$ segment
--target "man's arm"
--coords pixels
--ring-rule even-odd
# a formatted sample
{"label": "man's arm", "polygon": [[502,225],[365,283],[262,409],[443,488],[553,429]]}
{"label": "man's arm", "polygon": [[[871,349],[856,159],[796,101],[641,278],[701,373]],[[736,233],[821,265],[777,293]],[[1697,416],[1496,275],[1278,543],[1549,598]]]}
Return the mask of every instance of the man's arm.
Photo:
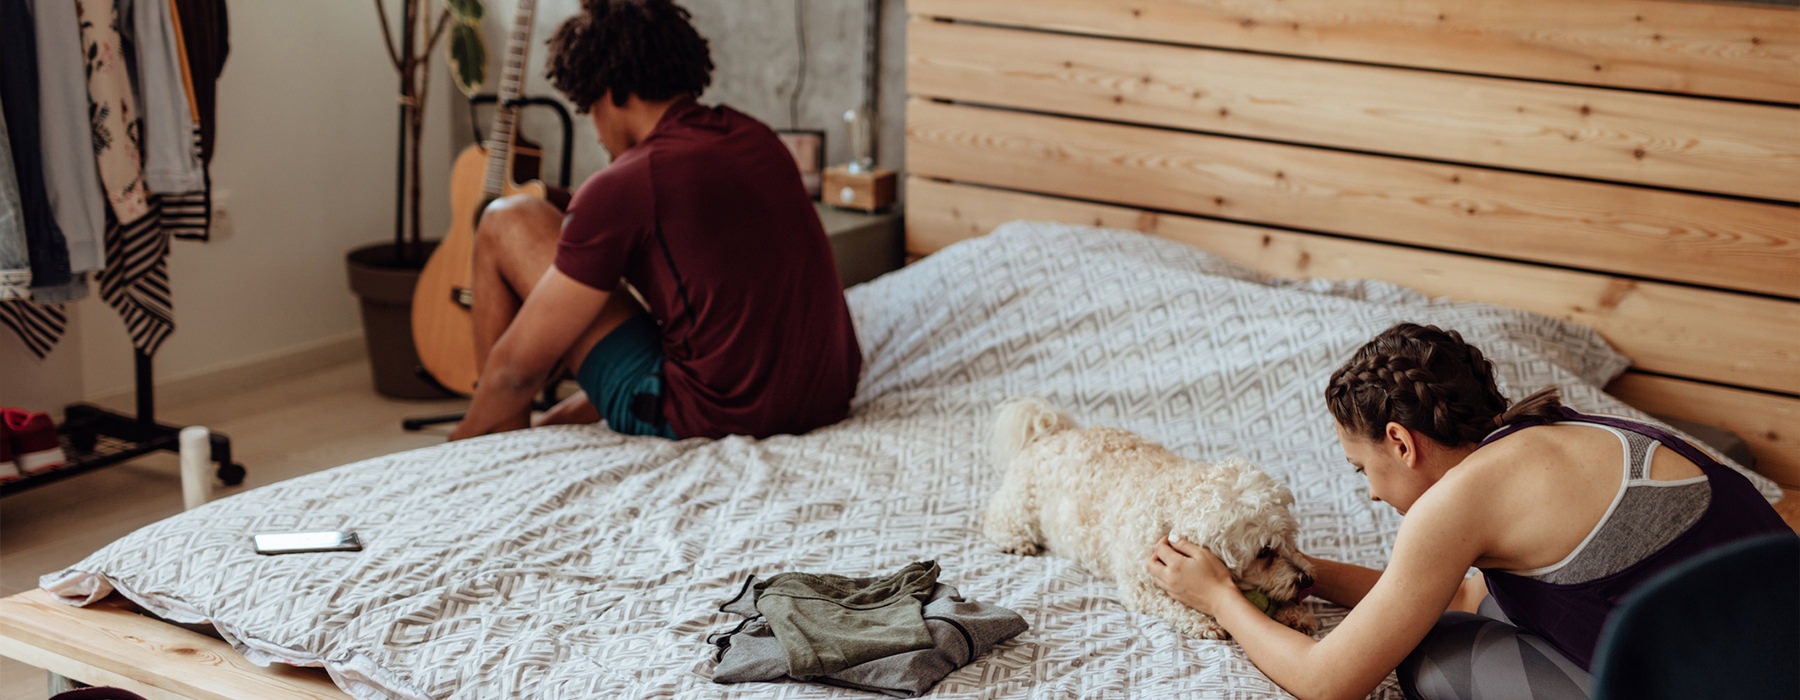
{"label": "man's arm", "polygon": [[597,320],[612,294],[588,286],[569,277],[551,266],[535,286],[512,322],[495,344],[481,373],[473,400],[464,418],[449,437],[454,440],[528,427],[531,402],[572,347]]}

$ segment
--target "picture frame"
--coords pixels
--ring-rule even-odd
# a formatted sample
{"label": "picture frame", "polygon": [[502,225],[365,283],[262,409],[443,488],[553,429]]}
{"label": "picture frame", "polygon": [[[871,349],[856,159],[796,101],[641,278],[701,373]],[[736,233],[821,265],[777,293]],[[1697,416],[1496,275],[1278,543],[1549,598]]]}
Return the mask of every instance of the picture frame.
{"label": "picture frame", "polygon": [[817,201],[821,198],[823,173],[825,166],[825,134],[824,130],[786,129],[775,131],[793,157],[799,170],[803,184],[810,198]]}

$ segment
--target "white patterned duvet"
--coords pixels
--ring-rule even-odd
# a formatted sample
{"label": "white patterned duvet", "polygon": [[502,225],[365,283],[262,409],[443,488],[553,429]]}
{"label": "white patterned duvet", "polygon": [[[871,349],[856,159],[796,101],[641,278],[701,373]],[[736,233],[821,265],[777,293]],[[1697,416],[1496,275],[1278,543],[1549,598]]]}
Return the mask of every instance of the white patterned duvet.
{"label": "white patterned duvet", "polygon": [[[672,441],[618,436],[601,427],[534,429],[390,455],[251,490],[149,526],[42,580],[43,587],[77,604],[117,590],[156,614],[179,622],[210,623],[252,660],[324,667],[357,698],[873,697],[861,692],[798,683],[715,685],[707,635],[737,622],[718,610],[749,575],[796,570],[870,576],[930,558],[965,596],[1017,610],[1032,628],[941,682],[932,695],[963,698],[1286,697],[1231,644],[1180,638],[1161,622],[1113,603],[1111,586],[1060,559],[1002,555],[981,537],[978,518],[1000,475],[983,458],[991,408],[1007,395],[1043,394],[1083,421],[1136,429],[1197,460],[1249,457],[1293,488],[1306,552],[1373,566],[1382,565],[1400,521],[1343,461],[1320,397],[1325,378],[1354,348],[1393,322],[1411,320],[1458,328],[1499,364],[1503,391],[1516,398],[1552,382],[1578,410],[1644,417],[1596,389],[1627,364],[1589,330],[1543,317],[1486,306],[1432,302],[1387,284],[1275,282],[1189,247],[1133,233],[1016,222],[848,292],[867,363],[851,419],[800,437]],[[361,552],[257,556],[250,532],[354,528],[366,544]],[[1344,611],[1315,602],[1328,630]],[[1399,697],[1390,680],[1376,696]]]}

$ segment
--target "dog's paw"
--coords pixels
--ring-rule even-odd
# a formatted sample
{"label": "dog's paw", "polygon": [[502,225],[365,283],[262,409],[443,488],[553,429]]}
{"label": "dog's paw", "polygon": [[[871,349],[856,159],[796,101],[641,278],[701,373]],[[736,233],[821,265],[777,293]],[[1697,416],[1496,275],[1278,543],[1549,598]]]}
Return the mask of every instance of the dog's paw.
{"label": "dog's paw", "polygon": [[1012,542],[1000,543],[1000,548],[1002,552],[1009,554],[1025,556],[1035,556],[1041,553],[1041,548],[1037,543],[1026,540],[1018,540]]}
{"label": "dog's paw", "polygon": [[1316,634],[1319,629],[1319,624],[1316,617],[1304,604],[1295,604],[1281,605],[1274,611],[1273,618],[1282,624],[1310,636]]}
{"label": "dog's paw", "polygon": [[1225,628],[1217,623],[1214,619],[1208,617],[1194,626],[1193,636],[1205,639],[1218,640],[1230,640],[1230,634]]}

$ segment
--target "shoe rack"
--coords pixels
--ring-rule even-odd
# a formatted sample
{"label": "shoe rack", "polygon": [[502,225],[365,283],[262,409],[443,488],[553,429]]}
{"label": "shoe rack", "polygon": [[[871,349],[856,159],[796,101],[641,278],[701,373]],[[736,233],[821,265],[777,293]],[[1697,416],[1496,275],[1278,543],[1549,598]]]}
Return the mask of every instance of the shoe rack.
{"label": "shoe rack", "polygon": [[[63,419],[57,429],[67,461],[63,466],[0,483],[0,497],[80,474],[120,463],[158,451],[179,452],[179,427],[159,423],[155,416],[152,357],[134,349],[136,415],[127,415],[87,403],[66,405]],[[229,436],[214,432],[209,437],[212,457],[217,464],[216,475],[225,485],[234,486],[243,482],[246,471],[242,465],[233,461]]]}

